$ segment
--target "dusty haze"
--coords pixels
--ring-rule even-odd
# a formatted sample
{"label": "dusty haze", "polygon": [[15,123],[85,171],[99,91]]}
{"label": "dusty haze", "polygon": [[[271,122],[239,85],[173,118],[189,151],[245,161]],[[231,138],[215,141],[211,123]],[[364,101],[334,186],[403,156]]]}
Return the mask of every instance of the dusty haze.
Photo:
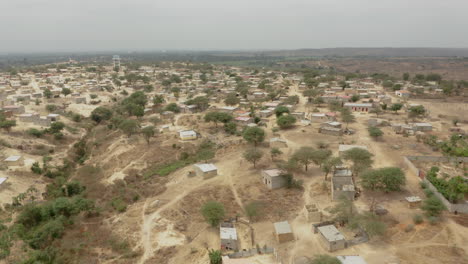
{"label": "dusty haze", "polygon": [[65,51],[131,50],[190,49],[196,50],[247,49],[282,49],[344,47],[468,47],[468,35],[464,34],[468,25],[466,14],[468,7],[468,1],[464,0],[345,0],[290,0],[286,1],[268,0],[170,0],[126,0],[21,0],[7,1],[0,1],[0,30],[2,34],[0,52]]}

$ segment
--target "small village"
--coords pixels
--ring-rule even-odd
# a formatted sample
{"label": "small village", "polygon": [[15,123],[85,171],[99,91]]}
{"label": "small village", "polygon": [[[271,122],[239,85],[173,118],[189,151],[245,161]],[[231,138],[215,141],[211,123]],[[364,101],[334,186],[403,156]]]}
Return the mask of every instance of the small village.
{"label": "small village", "polygon": [[324,263],[349,264],[464,263],[468,258],[468,138],[467,103],[434,99],[446,93],[438,74],[400,76],[333,73],[315,70],[286,70],[171,61],[154,64],[135,63],[115,55],[100,63],[74,60],[0,72],[0,159],[0,192],[1,206],[0,257],[8,263],[16,263],[25,256],[37,257],[38,252],[64,258],[66,263],[320,264]]}

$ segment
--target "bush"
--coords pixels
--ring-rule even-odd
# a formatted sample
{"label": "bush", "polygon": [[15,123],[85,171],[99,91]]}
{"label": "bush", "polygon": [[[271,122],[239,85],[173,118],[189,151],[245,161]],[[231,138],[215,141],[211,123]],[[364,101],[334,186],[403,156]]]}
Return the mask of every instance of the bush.
{"label": "bush", "polygon": [[430,216],[429,218],[428,216],[428,222],[432,225],[436,225],[440,220],[438,217],[434,216]]}
{"label": "bush", "polygon": [[119,197],[120,198],[116,198],[112,199],[111,204],[111,205],[116,211],[121,212],[125,212],[127,208],[127,205],[123,199]]}
{"label": "bush", "polygon": [[413,216],[413,221],[415,224],[419,224],[423,223],[424,220],[422,215],[418,214],[417,214]]}
{"label": "bush", "polygon": [[424,189],[424,194],[425,192],[426,197],[430,197],[434,195],[434,192],[432,190],[428,189]]}
{"label": "bush", "polygon": [[424,200],[423,204],[421,208],[426,212],[426,214],[428,217],[433,216],[439,216],[442,212],[442,211],[446,209],[444,204],[435,196],[430,196],[430,197],[425,200]]}
{"label": "bush", "polygon": [[293,126],[296,121],[296,119],[294,116],[290,115],[283,115],[277,118],[277,125],[282,129],[289,128]]}
{"label": "bush", "polygon": [[420,183],[420,187],[423,189],[427,189],[428,187],[427,183],[422,181]]}
{"label": "bush", "polygon": [[29,129],[26,132],[26,133],[35,137],[40,138],[44,133],[44,131],[33,128]]}
{"label": "bush", "polygon": [[32,166],[31,167],[31,171],[36,174],[40,174],[38,175],[42,174],[43,170],[40,167],[40,166],[39,162],[34,162]]}

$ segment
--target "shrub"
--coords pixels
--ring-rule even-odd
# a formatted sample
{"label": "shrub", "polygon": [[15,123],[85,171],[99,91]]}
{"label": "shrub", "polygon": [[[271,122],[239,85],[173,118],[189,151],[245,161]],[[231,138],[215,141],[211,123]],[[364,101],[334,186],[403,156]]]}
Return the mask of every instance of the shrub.
{"label": "shrub", "polygon": [[418,214],[417,214],[413,216],[413,222],[416,224],[421,224],[424,220],[422,215]]}
{"label": "shrub", "polygon": [[44,134],[44,131],[33,128],[29,129],[25,132],[28,134],[36,137],[39,138]]}
{"label": "shrub", "polygon": [[120,198],[115,198],[111,201],[111,205],[116,211],[121,212],[125,212],[127,208],[127,205],[123,199],[119,197]]}
{"label": "shrub", "polygon": [[422,181],[421,183],[420,181],[420,187],[423,189],[427,189],[428,187],[427,183]]}
{"label": "shrub", "polygon": [[31,167],[31,171],[36,174],[40,174],[38,175],[42,174],[43,170],[40,167],[40,166],[39,162],[34,162]]}

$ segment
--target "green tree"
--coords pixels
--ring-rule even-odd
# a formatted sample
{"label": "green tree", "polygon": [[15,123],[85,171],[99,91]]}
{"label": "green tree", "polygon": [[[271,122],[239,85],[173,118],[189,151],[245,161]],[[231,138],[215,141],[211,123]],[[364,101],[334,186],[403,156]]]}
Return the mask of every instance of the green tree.
{"label": "green tree", "polygon": [[139,123],[135,120],[131,119],[125,119],[127,120],[123,120],[119,125],[119,129],[120,129],[129,137],[133,134],[137,132],[139,127]]}
{"label": "green tree", "polygon": [[208,201],[202,206],[201,211],[202,214],[206,221],[213,227],[215,227],[219,225],[219,224],[223,219],[225,215],[225,211],[224,207],[221,203],[214,201]]}
{"label": "green tree", "polygon": [[427,216],[439,216],[446,208],[444,204],[434,195],[433,195],[424,200],[424,201],[421,207],[422,210],[424,210]]}
{"label": "green tree", "polygon": [[359,173],[371,167],[373,163],[372,157],[374,156],[371,153],[364,149],[360,148],[353,148],[349,150],[348,150],[343,153],[343,159],[351,161],[353,163],[352,167],[353,173],[354,176],[358,176]]}
{"label": "green tree", "polygon": [[282,129],[290,128],[291,127],[295,124],[296,120],[296,119],[294,116],[290,115],[282,115],[277,118],[277,122],[278,126]]}
{"label": "green tree", "polygon": [[232,93],[228,94],[224,101],[226,105],[230,105],[230,106],[239,104],[240,100],[237,96],[236,93]]}
{"label": "green tree", "polygon": [[265,133],[263,129],[259,127],[249,127],[245,129],[243,133],[243,137],[247,142],[252,143],[253,143],[255,147],[260,143],[264,141],[265,137]]}
{"label": "green tree", "polygon": [[369,190],[378,191],[390,192],[395,191],[400,191],[402,186],[405,184],[406,180],[404,172],[400,168],[394,167],[379,168],[381,169],[370,170],[365,172],[360,176],[362,180],[361,183],[364,188]]}
{"label": "green tree", "polygon": [[50,89],[46,88],[43,93],[43,96],[49,99],[52,98],[53,95]]}
{"label": "green tree", "polygon": [[143,128],[142,129],[141,131],[146,140],[148,145],[150,144],[150,140],[155,134],[155,127],[153,126],[147,126]]}
{"label": "green tree", "polygon": [[356,210],[354,206],[353,201],[348,199],[345,195],[339,197],[338,202],[333,208],[331,208],[330,212],[333,216],[334,220],[343,223],[348,223],[356,214]]}
{"label": "green tree", "polygon": [[277,108],[276,106],[275,113],[276,117],[279,117],[286,113],[289,113],[290,112],[289,108],[288,108],[285,106],[278,106]]}
{"label": "green tree", "polygon": [[237,133],[237,124],[233,122],[228,122],[224,124],[224,128],[225,132],[229,134],[234,135]]}
{"label": "green tree", "polygon": [[100,106],[93,110],[91,114],[91,119],[97,123],[99,123],[103,121],[110,120],[112,116],[113,112],[108,108]]}
{"label": "green tree", "polygon": [[303,95],[308,98],[308,102],[310,103],[314,101],[312,100],[317,97],[320,94],[318,90],[314,89],[308,89],[303,92]]}
{"label": "green tree", "polygon": [[69,95],[70,93],[71,95],[71,90],[67,88],[62,88],[62,89],[61,93],[65,96]]}
{"label": "green tree", "polygon": [[233,117],[229,114],[224,112],[210,112],[206,114],[204,118],[205,122],[212,122],[216,125],[214,126],[217,127],[218,122],[227,123],[231,121],[232,121]]}
{"label": "green tree", "polygon": [[314,150],[312,157],[312,159],[313,163],[321,168],[323,163],[332,155],[332,152],[330,150],[324,149],[317,149],[319,150]]}
{"label": "green tree", "polygon": [[318,256],[313,256],[315,257],[311,260],[310,264],[341,264],[341,262],[337,257],[326,255],[316,255]]}
{"label": "green tree", "polygon": [[398,103],[394,103],[396,104],[392,104],[390,108],[390,110],[395,112],[396,113],[400,110],[402,109],[403,105],[404,104]]}
{"label": "green tree", "polygon": [[312,147],[302,147],[294,153],[292,157],[292,159],[296,160],[296,161],[304,166],[306,172],[308,169],[308,165],[313,162],[315,151]]}
{"label": "green tree", "polygon": [[369,237],[380,236],[382,236],[386,231],[386,225],[377,218],[377,216],[372,213],[368,212],[367,213],[360,215],[362,214],[357,214],[353,217],[350,220],[349,225],[351,229],[358,229],[362,228],[366,233]]}
{"label": "green tree", "polygon": [[12,120],[5,119],[1,120],[0,121],[0,128],[3,129],[9,133],[10,132],[12,127],[16,126],[16,120]]}
{"label": "green tree", "polygon": [[351,99],[352,102],[356,102],[360,100],[360,96],[358,94],[354,94],[351,98]]}
{"label": "green tree", "polygon": [[179,113],[180,111],[180,110],[179,106],[175,103],[171,103],[169,104],[165,107],[165,111],[170,111],[175,113]]}
{"label": "green tree", "polygon": [[370,136],[375,139],[379,138],[383,135],[383,131],[380,129],[376,127],[369,127],[368,130]]}
{"label": "green tree", "polygon": [[355,118],[351,111],[347,108],[342,108],[341,111],[341,117],[342,121],[346,123],[346,128],[348,127],[349,123],[351,123],[355,122]]}
{"label": "green tree", "polygon": [[413,106],[409,108],[409,116],[412,117],[422,117],[426,113],[426,109],[421,105],[417,105],[419,106]]}
{"label": "green tree", "polygon": [[53,122],[50,127],[49,129],[51,133],[57,133],[61,131],[65,128],[65,124],[62,122]]}
{"label": "green tree", "polygon": [[263,154],[264,153],[260,150],[256,148],[248,148],[243,154],[244,159],[254,164],[254,168],[256,167],[256,163],[262,158]]}
{"label": "green tree", "polygon": [[282,154],[283,152],[278,148],[273,148],[270,150],[271,158],[273,159]]}
{"label": "green tree", "polygon": [[48,112],[53,112],[57,110],[57,105],[51,104],[47,104],[49,105],[45,105],[47,106],[45,107]]}
{"label": "green tree", "polygon": [[337,157],[332,157],[330,156],[324,161],[322,166],[321,168],[322,170],[325,174],[325,182],[327,179],[327,177],[329,173],[333,173],[338,165],[342,164],[341,158]]}
{"label": "green tree", "polygon": [[209,106],[209,100],[207,97],[203,96],[198,96],[192,99],[187,101],[187,105],[196,105],[198,109],[202,111],[206,110]]}
{"label": "green tree", "polygon": [[404,81],[408,81],[410,77],[409,73],[403,73],[403,79]]}
{"label": "green tree", "polygon": [[164,96],[162,95],[155,95],[153,99],[153,105],[157,107],[158,107],[165,102]]}

